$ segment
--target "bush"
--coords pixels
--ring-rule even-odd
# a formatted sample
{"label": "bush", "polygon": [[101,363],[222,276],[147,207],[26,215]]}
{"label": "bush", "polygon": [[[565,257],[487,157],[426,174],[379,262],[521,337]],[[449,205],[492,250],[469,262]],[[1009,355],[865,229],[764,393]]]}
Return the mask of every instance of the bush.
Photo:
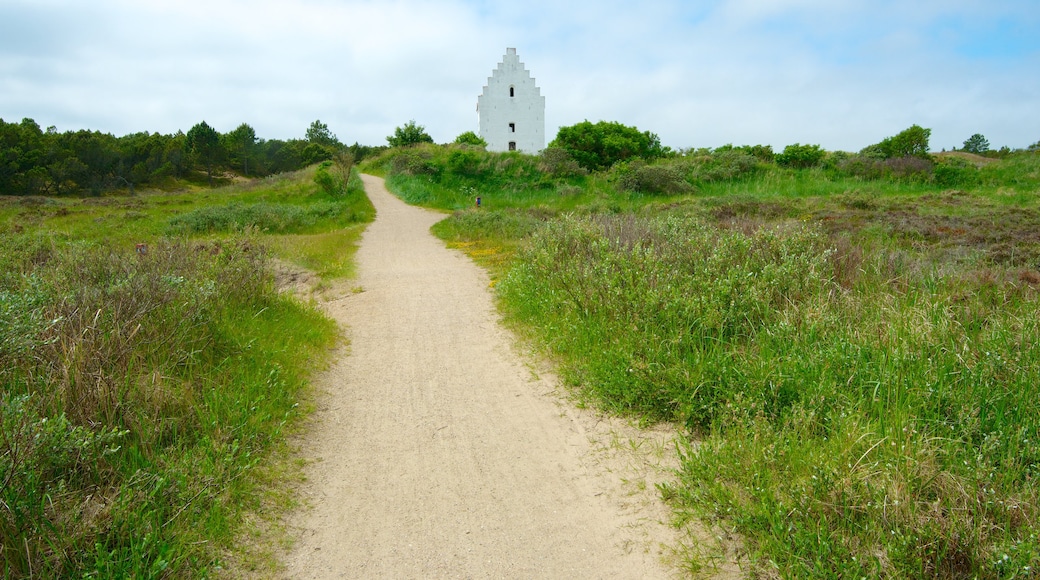
{"label": "bush", "polygon": [[472,131],[467,131],[455,137],[454,144],[468,145],[487,148],[487,141]]}
{"label": "bush", "polygon": [[641,163],[633,163],[631,164],[618,164],[615,169],[618,188],[623,191],[656,194],[678,194],[690,191],[692,187],[684,181],[682,174],[674,166],[660,165],[648,165]]}
{"label": "bush", "polygon": [[396,152],[391,156],[390,165],[390,173],[413,176],[420,175],[437,175],[440,171],[434,160],[433,152],[429,149],[420,147]]}
{"label": "bush", "polygon": [[954,157],[944,157],[935,166],[933,170],[933,178],[936,184],[945,187],[972,187],[978,185],[980,181],[980,172],[975,166],[966,160]]}
{"label": "bush", "polygon": [[477,151],[465,149],[454,149],[447,155],[446,166],[447,170],[458,175],[469,177],[476,177],[485,172],[482,169],[482,163],[484,159],[484,155]]}
{"label": "bush", "polygon": [[649,132],[640,132],[637,128],[626,126],[616,122],[607,122],[601,121],[595,124],[585,121],[576,125],[560,128],[556,138],[548,146],[564,149],[575,159],[580,166],[590,171],[594,171],[608,168],[618,162],[639,158],[650,161],[664,156],[666,152],[660,143],[658,136]]}
{"label": "bush", "polygon": [[931,173],[934,164],[928,159],[924,159],[920,157],[903,157],[887,159],[883,163],[885,169],[892,177],[906,181],[918,182],[927,180]]}
{"label": "bush", "polygon": [[837,161],[836,167],[839,171],[849,175],[863,179],[873,180],[882,178],[885,174],[885,167],[883,161],[876,159],[864,154],[853,154]]}
{"label": "bush", "polygon": [[786,146],[784,150],[780,155],[776,156],[776,161],[779,165],[795,168],[808,168],[818,166],[824,159],[826,152],[818,145],[802,145],[798,143]]}
{"label": "bush", "polygon": [[703,157],[694,166],[692,173],[693,178],[701,181],[710,182],[728,181],[738,179],[752,175],[758,169],[758,158],[739,149],[731,149],[720,151],[716,150],[712,155]]}
{"label": "bush", "polygon": [[539,156],[539,169],[544,172],[554,177],[561,178],[574,177],[587,174],[587,170],[580,166],[567,150],[563,148],[550,146],[542,151]]}

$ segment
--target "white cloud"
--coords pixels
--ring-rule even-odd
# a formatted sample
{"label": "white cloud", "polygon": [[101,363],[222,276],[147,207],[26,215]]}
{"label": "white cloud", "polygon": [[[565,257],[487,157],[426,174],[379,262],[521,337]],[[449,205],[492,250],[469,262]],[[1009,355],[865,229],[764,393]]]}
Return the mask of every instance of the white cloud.
{"label": "white cloud", "polygon": [[[547,98],[547,133],[582,120],[614,120],[659,133],[666,144],[676,147],[748,143],[819,143],[829,149],[858,149],[915,123],[932,128],[935,148],[957,145],[973,132],[983,132],[994,145],[1026,146],[1040,138],[1040,80],[1039,9],[1030,1],[925,0],[912,3],[890,1],[758,0],[603,2],[416,0],[302,0],[295,2],[223,0],[98,1],[6,0],[0,7],[0,116],[9,121],[28,116],[61,130],[87,128],[117,133],[186,130],[203,118],[222,132],[248,121],[265,138],[301,137],[309,122],[321,118],[343,141],[381,144],[394,127],[414,118],[440,142],[476,127],[475,99],[507,46],[516,47]],[[1012,29],[1016,45],[990,46],[1001,41],[1000,26]]]}

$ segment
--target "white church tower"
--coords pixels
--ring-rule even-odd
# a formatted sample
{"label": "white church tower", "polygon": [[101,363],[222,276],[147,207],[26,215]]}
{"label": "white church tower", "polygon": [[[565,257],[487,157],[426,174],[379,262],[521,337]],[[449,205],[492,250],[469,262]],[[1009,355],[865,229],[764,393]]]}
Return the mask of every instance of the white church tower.
{"label": "white church tower", "polygon": [[492,74],[478,99],[479,134],[487,143],[488,151],[520,151],[532,154],[538,153],[545,148],[545,100],[535,82],[518,57],[515,48],[507,48],[506,54]]}

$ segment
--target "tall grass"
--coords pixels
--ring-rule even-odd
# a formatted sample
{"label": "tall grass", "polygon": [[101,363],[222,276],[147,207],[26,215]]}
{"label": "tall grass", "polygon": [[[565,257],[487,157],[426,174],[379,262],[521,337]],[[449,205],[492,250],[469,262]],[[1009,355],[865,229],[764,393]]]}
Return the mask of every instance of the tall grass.
{"label": "tall grass", "polygon": [[[350,275],[350,251],[363,224],[374,215],[356,173],[334,172],[333,192],[321,190],[308,172],[194,194],[174,193],[91,200],[18,200],[0,205],[0,569],[5,577],[204,577],[216,572],[241,523],[243,510],[256,505],[258,478],[253,475],[299,414],[308,372],[320,365],[338,334],[335,324],[312,307],[277,293],[268,265],[269,247],[328,276]],[[259,229],[290,233],[272,239]],[[205,240],[188,238],[188,234],[205,234]]]}
{"label": "tall grass", "polygon": [[292,416],[308,370],[335,336],[334,325],[317,312],[276,294],[264,264],[264,251],[254,238],[237,238],[217,243],[170,242],[154,245],[145,256],[87,245],[57,247],[5,234],[6,265],[22,273],[4,278],[0,291],[0,379],[3,427],[0,439],[0,564],[6,576],[77,577],[87,575],[114,577],[195,576],[205,573],[225,546],[240,504],[252,485],[243,475],[253,468]]}
{"label": "tall grass", "polygon": [[986,270],[946,273],[903,253],[882,251],[849,267],[851,244],[838,251],[818,228],[804,225],[722,230],[692,218],[568,218],[537,233],[498,287],[509,314],[533,328],[563,365],[564,376],[604,407],[649,418],[681,421],[700,438],[686,449],[679,481],[663,490],[681,514],[702,517],[743,534],[757,573],[796,577],[1028,577],[1040,562],[1040,542],[1037,538],[1040,413],[1040,299],[1035,288]]}

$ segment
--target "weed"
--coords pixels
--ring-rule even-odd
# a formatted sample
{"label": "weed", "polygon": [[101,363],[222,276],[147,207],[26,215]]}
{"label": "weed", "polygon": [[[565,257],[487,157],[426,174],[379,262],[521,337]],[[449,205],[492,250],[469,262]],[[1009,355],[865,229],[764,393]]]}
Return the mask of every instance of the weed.
{"label": "weed", "polygon": [[691,435],[677,480],[661,489],[682,522],[696,517],[740,534],[755,575],[789,577],[1032,577],[1039,566],[1040,402],[1040,291],[1036,213],[1039,157],[1021,154],[979,167],[941,158],[877,160],[861,155],[830,155],[819,168],[793,169],[732,159],[734,172],[709,173],[711,151],[696,156],[664,160],[699,178],[697,196],[620,194],[602,172],[549,184],[523,173],[463,179],[441,165],[425,177],[393,177],[389,183],[412,202],[462,210],[454,184],[463,183],[493,201],[483,210],[462,211],[437,225],[436,232],[492,267],[507,318],[542,344],[584,400],[621,413],[683,422]]}
{"label": "weed", "polygon": [[[148,194],[130,200],[100,198],[81,204],[66,200],[31,205],[51,212],[32,222],[11,223],[11,204],[0,208],[0,279],[0,567],[5,577],[191,577],[207,575],[234,537],[243,510],[258,483],[250,474],[296,417],[307,373],[319,363],[338,334],[334,324],[314,309],[275,293],[264,236],[251,226],[269,220],[279,229],[319,229],[298,238],[323,236],[320,230],[339,223],[357,224],[373,213],[363,196],[329,200],[301,182],[302,174],[290,179],[263,180],[267,187],[240,186],[196,194]],[[354,226],[348,235],[329,234],[329,241],[298,239],[278,250],[297,249],[319,267],[342,274],[350,273],[341,256],[350,252],[311,251],[317,245],[351,246],[359,228]],[[159,237],[168,223],[183,225],[182,233],[237,230],[241,233],[198,240]]]}

